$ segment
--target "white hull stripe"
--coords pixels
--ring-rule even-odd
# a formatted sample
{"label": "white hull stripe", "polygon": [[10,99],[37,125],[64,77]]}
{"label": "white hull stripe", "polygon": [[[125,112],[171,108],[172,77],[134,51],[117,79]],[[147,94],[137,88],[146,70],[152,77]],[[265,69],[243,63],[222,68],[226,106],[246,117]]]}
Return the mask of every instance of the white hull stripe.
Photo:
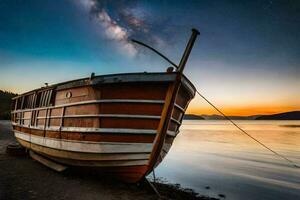
{"label": "white hull stripe", "polygon": [[73,115],[55,116],[41,117],[37,117],[37,119],[43,119],[50,118],[48,119],[63,118],[95,118],[99,117],[100,118],[106,118],[104,117],[111,118],[133,118],[150,119],[160,119],[160,116],[150,115],[137,115],[119,114],[90,114],[88,115]]}
{"label": "white hull stripe", "polygon": [[61,150],[72,151],[76,152],[97,153],[150,153],[152,149],[153,143],[129,143],[107,142],[95,142],[85,141],[71,140],[57,139],[37,136],[24,133],[15,130],[15,136],[18,138],[31,143],[51,148]]}
{"label": "white hull stripe", "polygon": [[180,110],[181,112],[185,112],[185,109],[183,108],[179,105],[175,103],[174,106]]}
{"label": "white hull stripe", "polygon": [[[107,133],[126,134],[139,134],[154,135],[158,132],[156,130],[152,129],[132,129],[112,128],[98,128],[78,127],[64,127],[54,126],[46,127],[44,130],[44,126],[28,126],[20,125],[16,123],[12,122],[12,124],[16,126],[28,128],[37,130],[56,131],[75,132],[94,133]],[[167,134],[171,136],[175,136],[178,134],[178,130],[177,132],[171,131],[167,131]]]}
{"label": "white hull stripe", "polygon": [[148,160],[151,154],[147,153],[127,153],[101,154],[89,153],[75,152],[60,150],[58,150],[34,144],[28,142],[20,139],[18,139],[21,145],[38,153],[44,155],[51,157],[53,157],[65,159],[80,160],[85,161],[116,161],[121,160],[119,161],[125,160],[123,161],[136,160]]}

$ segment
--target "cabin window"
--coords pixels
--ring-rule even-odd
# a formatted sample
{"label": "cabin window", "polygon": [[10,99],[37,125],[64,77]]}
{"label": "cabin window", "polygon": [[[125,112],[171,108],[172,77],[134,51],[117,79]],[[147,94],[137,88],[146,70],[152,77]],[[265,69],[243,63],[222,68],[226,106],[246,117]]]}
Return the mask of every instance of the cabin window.
{"label": "cabin window", "polygon": [[45,91],[38,92],[37,95],[36,103],[35,107],[45,107],[54,105],[54,99],[52,93],[53,95],[53,90],[43,90]]}
{"label": "cabin window", "polygon": [[15,99],[13,99],[11,103],[11,109],[12,111],[16,109],[16,104],[17,100]]}
{"label": "cabin window", "polygon": [[53,89],[49,89],[49,90],[40,91],[36,93],[29,94],[24,96],[22,96],[16,99],[14,99],[11,105],[11,110],[28,109],[30,109],[38,107],[46,107],[54,105],[55,97]]}
{"label": "cabin window", "polygon": [[16,110],[21,109],[22,103],[22,101],[23,97],[20,97],[16,99]]}
{"label": "cabin window", "polygon": [[31,95],[26,95],[24,98],[23,109],[28,109],[33,108],[34,104],[34,100],[35,94],[29,94]]}

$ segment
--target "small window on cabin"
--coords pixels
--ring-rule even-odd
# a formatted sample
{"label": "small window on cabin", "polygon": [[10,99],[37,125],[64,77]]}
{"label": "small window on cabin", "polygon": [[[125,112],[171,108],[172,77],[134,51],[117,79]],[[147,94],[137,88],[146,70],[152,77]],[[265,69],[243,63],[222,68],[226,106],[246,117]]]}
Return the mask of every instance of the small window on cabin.
{"label": "small window on cabin", "polygon": [[11,110],[15,110],[16,108],[16,99],[13,99],[11,102]]}
{"label": "small window on cabin", "polygon": [[50,106],[54,104],[54,100],[53,96],[55,95],[52,95],[53,91],[54,90],[44,90],[46,91],[42,91],[37,93],[37,97],[35,107],[45,107]]}
{"label": "small window on cabin", "polygon": [[24,98],[23,109],[29,109],[33,108],[34,102],[34,98],[35,94],[28,94],[30,95],[26,95]]}
{"label": "small window on cabin", "polygon": [[20,97],[16,99],[16,110],[17,110],[21,109],[22,101],[22,97]]}
{"label": "small window on cabin", "polygon": [[53,90],[51,90],[50,97],[49,106],[54,106],[55,102],[55,91]]}

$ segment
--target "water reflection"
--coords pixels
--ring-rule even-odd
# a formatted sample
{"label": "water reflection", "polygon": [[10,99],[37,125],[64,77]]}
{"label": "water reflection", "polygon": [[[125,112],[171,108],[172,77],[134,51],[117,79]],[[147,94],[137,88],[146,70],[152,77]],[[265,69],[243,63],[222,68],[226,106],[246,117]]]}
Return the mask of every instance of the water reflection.
{"label": "water reflection", "polygon": [[[203,194],[218,197],[218,194],[225,194],[227,199],[300,199],[300,169],[295,168],[280,158],[268,151],[240,132],[226,121],[192,120],[184,121],[181,128],[181,132],[176,139],[169,153],[165,159],[156,170],[158,176],[166,178],[169,182],[179,183],[186,187],[190,187]],[[300,165],[300,126],[300,121],[237,121],[238,124],[253,136],[279,153],[284,155],[299,165]],[[211,189],[206,189],[207,185]]]}

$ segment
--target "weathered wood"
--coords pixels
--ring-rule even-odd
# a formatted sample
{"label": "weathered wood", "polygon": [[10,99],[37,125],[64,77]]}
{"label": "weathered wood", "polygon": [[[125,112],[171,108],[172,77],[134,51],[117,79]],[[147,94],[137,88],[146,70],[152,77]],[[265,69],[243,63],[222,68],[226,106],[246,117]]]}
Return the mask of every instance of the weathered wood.
{"label": "weathered wood", "polygon": [[152,148],[152,143],[137,143],[129,142],[131,143],[119,142],[95,142],[76,140],[64,140],[60,139],[52,138],[37,136],[16,131],[15,132],[15,136],[19,139],[35,144],[51,148],[62,150],[79,152],[94,153],[150,153]]}
{"label": "weathered wood", "polygon": [[[166,134],[168,129],[172,114],[173,107],[176,100],[177,93],[180,86],[180,81],[176,81],[175,83],[169,85],[166,96],[164,107],[162,113],[161,119],[158,126],[156,138],[155,137],[153,148],[151,152],[150,158],[147,171],[145,175],[146,175],[152,171],[156,164],[160,154],[162,146],[163,146]],[[177,78],[179,77],[177,74]]]}
{"label": "weathered wood", "polygon": [[[58,131],[60,130],[55,131],[45,130],[45,137],[52,138],[68,140],[79,140],[83,141],[100,142],[123,142],[144,143],[151,143],[154,141],[155,135],[155,130],[153,130],[153,133],[141,133],[143,132],[139,133],[138,132],[133,134],[129,132],[130,130],[126,132],[120,133],[121,131],[113,133],[106,132],[104,131],[100,133],[94,132],[70,132]],[[44,131],[42,130],[33,129],[29,128],[22,128],[22,132],[25,133],[38,136],[44,136]],[[16,130],[16,128],[13,129]]]}
{"label": "weathered wood", "polygon": [[148,153],[108,153],[110,154],[104,153],[99,154],[91,153],[73,152],[71,151],[59,150],[42,146],[41,145],[33,144],[30,143],[22,140],[20,140],[20,141],[24,147],[25,146],[41,154],[44,154],[52,157],[68,159],[87,161],[104,161],[125,160],[144,160],[149,159],[150,154]]}
{"label": "weathered wood", "polygon": [[[156,135],[156,129],[137,129],[117,128],[104,128],[84,127],[66,127],[54,126],[50,126],[52,127],[48,127],[44,130],[49,131],[54,131],[69,132],[88,133],[93,133],[100,134],[105,133],[118,134],[122,134],[147,135]],[[32,131],[30,130],[37,130],[44,131],[43,127],[37,127],[35,126],[27,127],[16,124],[13,124],[14,130],[23,130],[23,132],[28,133]],[[172,136],[173,135],[177,133],[177,132],[168,131],[167,133]],[[24,130],[29,129],[29,132]]]}
{"label": "weathered wood", "polygon": [[[31,109],[14,110],[10,113],[14,114],[15,113],[22,114],[23,112],[37,110],[35,111],[46,110],[47,108],[51,109],[60,108],[66,107],[83,105],[92,104],[99,104],[104,103],[102,104],[109,103],[130,103],[139,104],[143,103],[148,104],[164,104],[164,101],[162,100],[141,99],[140,99],[94,99],[96,100],[91,100],[78,102],[63,104],[46,107],[38,107]],[[176,106],[178,106],[177,104]]]}
{"label": "weathered wood", "polygon": [[45,158],[37,154],[32,151],[30,151],[30,156],[34,159],[39,162],[56,171],[61,172],[67,169],[67,166],[62,165]]}
{"label": "weathered wood", "polygon": [[[169,150],[181,124],[182,118],[189,102],[194,95],[194,88],[186,78],[176,73],[160,73],[156,74],[145,74],[111,75],[104,78],[82,79],[77,81],[58,84],[53,87],[36,90],[32,93],[28,93],[24,95],[37,94],[31,101],[36,101],[35,107],[28,108],[21,105],[24,100],[21,94],[16,100],[12,116],[13,127],[17,139],[24,146],[51,160],[68,165],[96,167],[106,173],[114,175],[128,182],[136,182],[142,178],[160,163]],[[37,107],[47,105],[46,107]],[[145,78],[144,82],[141,77]]]}

